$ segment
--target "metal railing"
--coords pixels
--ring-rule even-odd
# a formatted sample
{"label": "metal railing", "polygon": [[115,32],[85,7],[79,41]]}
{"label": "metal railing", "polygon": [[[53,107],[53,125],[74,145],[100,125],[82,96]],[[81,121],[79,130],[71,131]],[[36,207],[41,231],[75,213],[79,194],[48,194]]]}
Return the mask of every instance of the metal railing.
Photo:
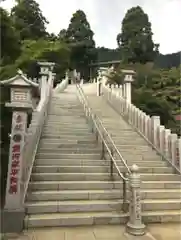
{"label": "metal railing", "polygon": [[23,150],[23,166],[22,171],[21,188],[22,204],[24,204],[29,183],[36,154],[38,146],[42,131],[43,126],[47,116],[47,112],[52,93],[53,84],[53,80],[52,73],[50,72],[48,81],[45,90],[45,97],[41,99],[37,107],[33,112],[32,115],[32,119],[27,132],[25,143]]}
{"label": "metal railing", "polygon": [[[100,139],[101,147],[101,158],[104,159],[104,158],[107,160],[105,156],[106,152],[108,153],[110,160],[110,174],[112,179],[114,175],[114,168],[116,169],[118,176],[122,179],[123,183],[123,206],[122,210],[125,212],[129,211],[128,210],[128,206],[129,202],[127,198],[127,190],[128,190],[127,186],[129,178],[128,178],[131,173],[131,171],[128,166],[126,162],[120,153],[110,135],[103,125],[101,121],[98,116],[94,113],[90,106],[88,101],[83,91],[83,90],[79,84],[76,84],[76,85],[78,92],[78,96],[80,101],[83,105],[84,110],[87,118],[92,127],[92,131],[95,132],[97,142],[99,142],[99,138]],[[116,161],[115,157],[114,156],[116,152],[117,157],[121,160],[126,170],[126,172],[122,173]]]}

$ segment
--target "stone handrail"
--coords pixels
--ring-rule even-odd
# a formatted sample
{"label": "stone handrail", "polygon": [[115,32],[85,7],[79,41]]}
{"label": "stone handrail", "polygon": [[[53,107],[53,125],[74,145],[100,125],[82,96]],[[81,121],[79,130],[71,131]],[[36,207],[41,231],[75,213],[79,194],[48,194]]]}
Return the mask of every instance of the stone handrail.
{"label": "stone handrail", "polygon": [[103,96],[114,109],[125,118],[126,121],[146,140],[157,152],[161,156],[163,160],[165,160],[175,169],[177,173],[181,173],[181,139],[175,134],[171,133],[171,130],[166,128],[160,124],[160,116],[153,116],[151,117],[131,103],[128,102],[122,95],[121,91],[117,90],[118,86],[113,85],[109,86],[102,83],[102,92]]}
{"label": "stone handrail", "polygon": [[45,92],[44,96],[40,101],[37,107],[33,112],[32,115],[32,119],[27,132],[25,143],[22,156],[23,162],[22,175],[21,184],[22,204],[24,203],[27,191],[34,162],[37,149],[41,135],[42,130],[44,123],[46,119],[49,102],[51,98],[53,86],[53,81],[52,72],[49,73],[49,78],[45,88]]}
{"label": "stone handrail", "polygon": [[69,77],[67,76],[66,75],[65,79],[61,80],[63,81],[58,84],[57,85],[55,89],[54,88],[54,93],[58,93],[57,94],[62,92],[67,88],[69,81]]}

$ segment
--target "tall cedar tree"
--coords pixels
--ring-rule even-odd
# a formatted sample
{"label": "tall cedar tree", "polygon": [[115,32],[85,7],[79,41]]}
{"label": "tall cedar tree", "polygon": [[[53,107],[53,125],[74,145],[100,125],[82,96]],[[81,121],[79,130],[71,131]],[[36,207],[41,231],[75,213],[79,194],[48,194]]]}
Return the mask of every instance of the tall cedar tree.
{"label": "tall cedar tree", "polygon": [[70,21],[70,23],[67,30],[66,35],[67,42],[70,44],[72,52],[71,57],[71,67],[76,69],[81,72],[82,78],[83,76],[86,80],[88,78],[89,72],[89,65],[91,62],[96,60],[96,54],[95,43],[93,39],[94,34],[90,27],[90,25],[88,21],[84,12],[80,10],[77,10],[73,15]]}
{"label": "tall cedar tree", "polygon": [[122,30],[120,34],[118,34],[117,38],[118,46],[121,48],[122,58],[124,62],[140,63],[153,62],[158,52],[158,48],[159,46],[158,44],[154,44],[152,37],[153,34],[151,28],[151,23],[149,22],[148,15],[143,11],[141,7],[137,6],[132,8],[128,10],[123,20],[122,25]]}
{"label": "tall cedar tree", "polygon": [[39,4],[33,0],[16,0],[17,3],[15,7],[12,8],[11,14],[16,28],[20,35],[21,40],[30,39],[36,40],[37,39],[42,38],[47,36],[46,29],[46,24],[48,23],[46,19],[43,15],[42,12],[39,7]]}

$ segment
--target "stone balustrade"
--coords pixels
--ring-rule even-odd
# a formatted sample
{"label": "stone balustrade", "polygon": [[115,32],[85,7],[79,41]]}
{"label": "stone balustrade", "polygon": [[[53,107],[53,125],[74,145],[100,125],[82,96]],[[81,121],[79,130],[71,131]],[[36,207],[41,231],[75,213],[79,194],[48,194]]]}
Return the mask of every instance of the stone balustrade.
{"label": "stone balustrade", "polygon": [[102,91],[101,89],[103,95],[112,107],[122,115],[126,120],[129,123],[150,143],[155,150],[177,170],[177,172],[181,173],[181,139],[177,135],[172,133],[170,129],[166,129],[165,127],[160,124],[160,116],[150,116],[125,99],[123,95],[118,89],[118,85],[106,85],[102,84]]}

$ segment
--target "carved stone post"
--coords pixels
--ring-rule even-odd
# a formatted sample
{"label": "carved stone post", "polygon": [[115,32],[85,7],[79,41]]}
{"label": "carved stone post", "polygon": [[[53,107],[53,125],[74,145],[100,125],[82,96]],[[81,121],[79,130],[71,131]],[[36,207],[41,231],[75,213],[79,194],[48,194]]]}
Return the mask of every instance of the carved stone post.
{"label": "carved stone post", "polygon": [[38,88],[38,84],[28,79],[23,75],[22,71],[19,70],[16,76],[8,80],[2,81],[1,84],[10,85],[11,89],[11,96],[10,103],[6,103],[6,107],[12,108],[12,123],[10,139],[9,156],[8,169],[7,180],[5,201],[5,205],[3,213],[3,232],[16,232],[21,231],[23,226],[24,210],[21,193],[21,184],[23,161],[27,160],[22,158],[22,153],[25,140],[25,136],[27,127],[27,119],[28,111],[32,111],[33,107],[32,96],[32,88]]}
{"label": "carved stone post", "polygon": [[129,220],[127,224],[127,232],[132,235],[138,236],[146,234],[145,233],[145,226],[142,222],[141,209],[141,194],[140,190],[141,182],[139,171],[139,167],[137,165],[133,165],[131,168],[132,175],[131,173],[130,178],[130,196],[129,215]]}

